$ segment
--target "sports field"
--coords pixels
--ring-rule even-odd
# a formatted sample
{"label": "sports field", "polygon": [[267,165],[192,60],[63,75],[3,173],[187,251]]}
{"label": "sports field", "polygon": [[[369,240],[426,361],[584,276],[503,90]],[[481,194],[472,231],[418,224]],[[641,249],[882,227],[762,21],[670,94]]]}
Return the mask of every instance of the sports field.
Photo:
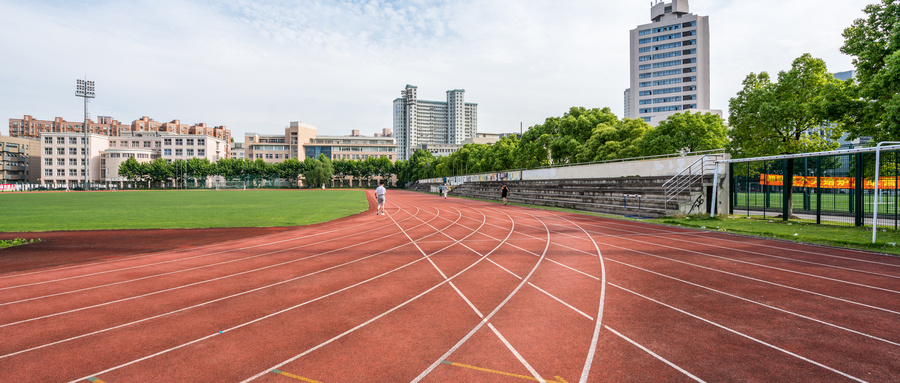
{"label": "sports field", "polygon": [[137,382],[165,380],[183,382],[627,382],[688,381],[893,382],[900,373],[900,258],[844,249],[821,247],[500,204],[389,190],[386,215],[375,215],[371,192],[364,195],[371,207],[362,213],[319,224],[246,234],[249,229],[139,230],[64,233],[52,240],[0,250],[0,266],[12,259],[27,260],[0,272],[0,365],[5,380],[45,382]]}
{"label": "sports field", "polygon": [[295,226],[324,222],[365,211],[368,207],[363,190],[307,190],[207,190],[78,192],[0,193],[0,203],[3,207],[3,219],[0,223],[0,232],[19,232],[77,230],[208,228]]}

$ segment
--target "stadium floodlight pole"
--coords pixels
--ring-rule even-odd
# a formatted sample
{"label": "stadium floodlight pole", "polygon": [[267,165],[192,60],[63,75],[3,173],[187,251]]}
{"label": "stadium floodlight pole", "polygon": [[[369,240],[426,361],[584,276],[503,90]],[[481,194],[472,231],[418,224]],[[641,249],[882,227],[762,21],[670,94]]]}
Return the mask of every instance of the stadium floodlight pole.
{"label": "stadium floodlight pole", "polygon": [[874,189],[875,197],[873,211],[873,224],[872,241],[873,245],[876,241],[877,225],[877,218],[879,206],[879,185],[880,163],[880,149],[883,144],[900,144],[900,142],[896,141],[885,141],[883,142],[879,142],[876,146],[876,155],[875,178],[875,182]]}
{"label": "stadium floodlight pole", "polygon": [[88,186],[89,178],[88,179],[89,169],[88,122],[89,122],[88,107],[88,98],[95,98],[95,92],[94,81],[92,81],[77,79],[76,96],[84,98],[84,120],[83,124],[84,138],[84,186],[85,190],[88,190]]}

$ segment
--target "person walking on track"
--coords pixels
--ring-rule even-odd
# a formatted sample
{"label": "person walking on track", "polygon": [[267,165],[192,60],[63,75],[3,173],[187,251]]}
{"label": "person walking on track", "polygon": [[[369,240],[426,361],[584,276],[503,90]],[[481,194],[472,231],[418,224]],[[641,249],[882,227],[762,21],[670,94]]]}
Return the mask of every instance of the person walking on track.
{"label": "person walking on track", "polygon": [[378,207],[375,215],[384,215],[384,206],[386,190],[384,187],[384,183],[385,182],[381,181],[375,191],[376,201],[377,199]]}
{"label": "person walking on track", "polygon": [[503,205],[507,205],[507,198],[509,191],[509,189],[506,184],[503,184],[501,188],[501,194]]}

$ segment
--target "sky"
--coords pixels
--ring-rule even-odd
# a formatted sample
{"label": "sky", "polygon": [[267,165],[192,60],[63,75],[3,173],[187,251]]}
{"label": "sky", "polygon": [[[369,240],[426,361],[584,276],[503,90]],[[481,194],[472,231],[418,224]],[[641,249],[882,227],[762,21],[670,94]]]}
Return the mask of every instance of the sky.
{"label": "sky", "polygon": [[[465,89],[465,101],[478,104],[478,132],[517,132],[569,111],[569,107],[608,108],[623,118],[623,93],[629,82],[629,31],[650,21],[651,0],[220,0],[177,1],[173,0],[0,0],[0,116],[6,119],[30,115],[37,119],[82,121],[83,101],[74,95],[77,78],[96,82],[96,96],[89,105],[91,116],[111,116],[126,124],[145,115],[160,122],[175,121],[228,127],[236,141],[243,141],[244,133],[281,134],[292,120],[317,125],[319,135],[348,135],[355,128],[368,137],[392,126],[392,104],[407,84],[418,86],[418,99],[446,101],[446,90]],[[711,60],[711,108],[725,110],[749,73],[788,71],[793,60],[806,52],[824,60],[831,72],[852,70],[852,57],[842,54],[842,31],[864,15],[862,8],[878,0],[690,0],[690,13],[709,16]]]}

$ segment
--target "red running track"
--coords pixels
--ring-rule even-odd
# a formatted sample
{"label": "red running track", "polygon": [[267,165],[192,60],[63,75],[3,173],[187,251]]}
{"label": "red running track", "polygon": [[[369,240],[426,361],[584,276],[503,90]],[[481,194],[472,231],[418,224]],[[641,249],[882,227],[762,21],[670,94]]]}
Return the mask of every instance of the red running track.
{"label": "red running track", "polygon": [[[15,270],[0,272],[0,371],[7,382],[142,382],[146,381],[273,382],[406,382],[835,381],[897,382],[900,370],[900,259],[881,255],[533,209],[398,191],[389,195],[386,215],[376,216],[373,211],[325,224],[175,245],[168,241],[136,253],[66,258],[58,254],[46,265],[17,261]],[[1,263],[40,246],[2,249]]]}

